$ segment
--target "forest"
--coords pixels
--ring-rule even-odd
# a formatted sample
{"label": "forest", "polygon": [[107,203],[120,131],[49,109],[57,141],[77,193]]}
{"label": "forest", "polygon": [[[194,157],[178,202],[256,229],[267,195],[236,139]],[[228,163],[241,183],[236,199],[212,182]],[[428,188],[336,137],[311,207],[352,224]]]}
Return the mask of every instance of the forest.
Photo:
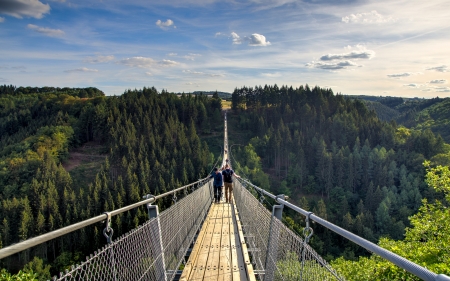
{"label": "forest", "polygon": [[[212,97],[184,95],[180,97],[166,92],[159,93],[153,88],[129,91],[118,97],[107,97],[97,89],[24,89],[4,85],[0,94],[0,126],[1,130],[0,151],[0,198],[2,206],[0,213],[0,248],[95,216],[105,211],[119,208],[138,201],[146,194],[159,194],[206,176],[214,159],[205,142],[200,140],[197,130],[212,132],[211,122],[221,122],[221,100],[216,96]],[[25,265],[40,272],[39,280],[46,280],[69,265],[78,262],[91,252],[104,244],[101,226],[95,225],[3,260],[1,266],[15,273]],[[96,142],[102,144],[107,157],[90,184],[82,186],[75,184],[71,176],[62,165],[69,155],[70,150],[88,142]],[[146,210],[137,210],[115,218],[113,224],[117,237],[147,220]],[[163,210],[166,202],[158,202]]]}
{"label": "forest", "polygon": [[[106,96],[96,88],[24,88],[4,85],[0,87],[0,196],[2,206],[0,213],[0,248],[138,201],[147,193],[158,194],[206,176],[220,155],[219,145],[223,138],[222,100],[216,92],[210,99],[205,95],[176,94],[149,88],[126,91],[122,96]],[[427,202],[442,202],[441,207],[448,207],[445,195],[424,179],[437,164],[448,163],[450,147],[439,133],[433,132],[432,128],[397,120],[380,118],[378,110],[370,109],[366,101],[335,94],[330,88],[261,86],[236,88],[231,97],[231,108],[228,112],[228,126],[231,160],[237,173],[272,193],[289,195],[291,202],[371,241],[393,245],[390,241],[400,241],[409,236],[421,211]],[[46,280],[69,265],[81,261],[85,256],[105,243],[101,233],[102,225],[94,225],[1,261],[2,274],[34,272],[39,280]],[[314,249],[329,261],[336,261],[336,266],[361,260],[365,266],[374,262],[365,250],[317,226],[311,244]],[[71,151],[92,143],[99,145],[104,158],[89,183],[82,183],[74,172],[64,169]],[[113,226],[118,236],[144,222],[147,216],[143,208],[113,218]],[[287,212],[283,220],[296,232],[302,233],[303,217]],[[399,106],[404,103],[394,99],[384,102],[385,106]],[[369,280],[356,277],[357,272],[348,272],[347,279]],[[163,210],[171,204],[167,200],[158,203]]]}

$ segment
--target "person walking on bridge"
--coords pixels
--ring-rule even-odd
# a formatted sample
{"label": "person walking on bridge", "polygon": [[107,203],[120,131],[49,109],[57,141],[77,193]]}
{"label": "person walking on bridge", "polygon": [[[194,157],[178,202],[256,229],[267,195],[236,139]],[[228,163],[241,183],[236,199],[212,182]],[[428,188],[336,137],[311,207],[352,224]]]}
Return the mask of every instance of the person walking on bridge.
{"label": "person walking on bridge", "polygon": [[226,201],[227,203],[231,203],[232,198],[233,184],[233,175],[238,178],[240,178],[240,176],[235,173],[234,172],[230,167],[231,166],[227,163],[225,166],[225,170],[222,171],[223,179],[225,187],[225,195]]}
{"label": "person walking on bridge", "polygon": [[214,188],[214,203],[218,203],[220,202],[221,192],[222,194],[223,179],[222,175],[218,169],[216,166],[213,173],[210,177],[210,178],[214,178],[213,184]]}

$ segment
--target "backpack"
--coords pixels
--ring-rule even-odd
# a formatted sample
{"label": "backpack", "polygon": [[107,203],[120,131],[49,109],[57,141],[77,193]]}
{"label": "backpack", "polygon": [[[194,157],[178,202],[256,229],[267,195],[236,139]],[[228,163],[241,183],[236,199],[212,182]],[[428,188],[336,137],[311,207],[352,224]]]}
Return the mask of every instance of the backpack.
{"label": "backpack", "polygon": [[232,182],[232,174],[233,174],[232,170],[226,170],[228,169],[224,170],[222,174],[223,174],[224,178],[224,182],[230,182],[228,183]]}

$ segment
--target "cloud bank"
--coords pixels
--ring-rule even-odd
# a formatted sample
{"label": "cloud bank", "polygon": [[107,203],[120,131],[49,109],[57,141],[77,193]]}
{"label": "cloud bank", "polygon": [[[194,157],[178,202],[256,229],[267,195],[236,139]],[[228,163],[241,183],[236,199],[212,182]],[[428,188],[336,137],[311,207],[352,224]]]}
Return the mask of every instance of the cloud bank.
{"label": "cloud bank", "polygon": [[447,82],[447,80],[443,79],[439,79],[441,80],[433,80],[428,83],[435,84],[446,84]]}
{"label": "cloud bank", "polygon": [[41,27],[32,24],[28,24],[27,27],[39,33],[43,34],[47,36],[54,37],[60,37],[65,35],[64,31],[63,31],[59,29],[53,29]]}
{"label": "cloud bank", "polygon": [[396,20],[391,17],[385,17],[377,12],[377,11],[374,10],[368,13],[362,13],[352,14],[348,16],[342,17],[342,22],[346,23],[361,24],[375,24],[391,22],[395,22]]}
{"label": "cloud bank", "polygon": [[0,0],[0,12],[14,17],[22,19],[24,17],[31,17],[35,18],[40,19],[46,14],[50,12],[50,7],[48,4],[44,4],[38,0]]}
{"label": "cloud bank", "polygon": [[374,57],[376,52],[369,50],[366,51],[353,51],[349,53],[337,54],[330,54],[324,55],[319,59],[322,61],[338,60],[349,59],[370,59]]}
{"label": "cloud bank", "polygon": [[[371,50],[366,50],[364,46],[360,45],[355,46],[358,50],[353,51],[339,54],[329,54],[323,55],[318,59],[321,61],[312,61],[311,63],[307,63],[306,66],[311,68],[315,68],[327,70],[335,70],[346,69],[352,67],[360,67],[364,66],[359,64],[353,61],[356,60],[360,60],[365,59],[369,60],[375,57],[375,52]],[[352,49],[352,46],[348,46],[344,49]]]}
{"label": "cloud bank", "polygon": [[98,72],[98,70],[96,69],[91,69],[83,67],[83,68],[72,69],[70,70],[65,70],[64,72],[68,73],[79,72]]}
{"label": "cloud bank", "polygon": [[333,70],[346,69],[350,67],[355,67],[355,66],[359,67],[362,65],[359,65],[351,61],[347,60],[348,61],[343,61],[332,63],[315,62],[307,63],[306,66],[309,67],[322,69],[327,70]]}
{"label": "cloud bank", "polygon": [[443,66],[434,67],[425,69],[428,70],[434,70],[440,72],[447,72],[448,70],[447,66],[445,65],[441,65]]}
{"label": "cloud bank", "polygon": [[175,61],[169,60],[156,61],[151,58],[147,57],[131,57],[133,58],[128,58],[121,60],[117,61],[117,63],[125,65],[131,67],[145,68],[149,68],[157,65],[164,66],[171,66],[178,65],[179,63]]}
{"label": "cloud bank", "polygon": [[401,78],[408,77],[414,75],[423,74],[419,72],[417,73],[406,72],[404,73],[400,73],[390,74],[386,75],[390,78]]}
{"label": "cloud bank", "polygon": [[0,23],[3,23],[5,20],[5,18],[1,17],[0,18]]}

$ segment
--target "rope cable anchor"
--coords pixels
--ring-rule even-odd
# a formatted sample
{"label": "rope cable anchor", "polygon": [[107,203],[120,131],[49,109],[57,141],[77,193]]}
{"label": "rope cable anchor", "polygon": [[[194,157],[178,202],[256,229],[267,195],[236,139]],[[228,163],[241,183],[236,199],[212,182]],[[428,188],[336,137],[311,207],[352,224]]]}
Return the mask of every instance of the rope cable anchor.
{"label": "rope cable anchor", "polygon": [[314,233],[312,228],[310,226],[310,216],[314,213],[312,212],[308,212],[307,216],[305,218],[306,226],[303,230],[303,234],[305,238],[304,240],[306,244],[310,242],[309,241],[313,234]]}
{"label": "rope cable anchor", "polygon": [[111,213],[109,212],[105,212],[103,213],[107,216],[106,221],[106,226],[103,231],[103,234],[107,240],[107,243],[110,244],[112,243],[112,237],[114,233],[114,231],[111,227]]}

